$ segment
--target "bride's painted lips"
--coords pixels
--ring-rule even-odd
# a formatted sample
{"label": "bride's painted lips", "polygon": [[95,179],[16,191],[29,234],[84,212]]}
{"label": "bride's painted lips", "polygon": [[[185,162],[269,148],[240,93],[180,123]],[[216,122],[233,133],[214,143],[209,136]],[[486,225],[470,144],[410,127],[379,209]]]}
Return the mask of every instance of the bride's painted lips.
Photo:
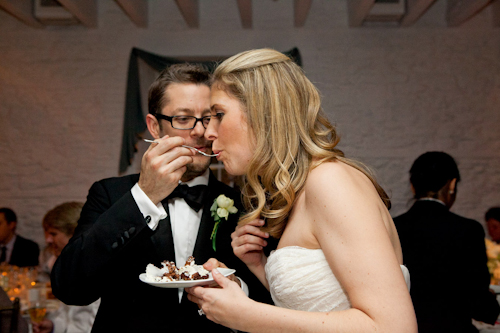
{"label": "bride's painted lips", "polygon": [[218,155],[216,157],[217,160],[220,160],[221,156],[221,151],[219,150],[213,150],[213,154],[214,154]]}

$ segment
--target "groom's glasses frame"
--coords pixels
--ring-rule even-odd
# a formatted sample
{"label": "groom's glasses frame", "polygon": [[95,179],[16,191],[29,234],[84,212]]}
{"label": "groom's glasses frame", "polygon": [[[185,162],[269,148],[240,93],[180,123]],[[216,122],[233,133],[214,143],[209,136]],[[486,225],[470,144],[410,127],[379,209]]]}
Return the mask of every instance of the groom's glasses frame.
{"label": "groom's glasses frame", "polygon": [[192,116],[183,116],[185,115],[177,116],[169,116],[157,113],[154,114],[157,119],[161,119],[169,121],[171,124],[172,128],[176,129],[185,130],[190,130],[194,128],[198,122],[201,122],[202,126],[206,129],[209,123],[212,116],[210,115],[199,118]]}

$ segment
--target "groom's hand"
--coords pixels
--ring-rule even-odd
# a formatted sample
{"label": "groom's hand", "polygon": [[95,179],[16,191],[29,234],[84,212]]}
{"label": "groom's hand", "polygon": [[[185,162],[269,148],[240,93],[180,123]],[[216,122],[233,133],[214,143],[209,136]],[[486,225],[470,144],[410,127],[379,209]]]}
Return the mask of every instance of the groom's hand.
{"label": "groom's hand", "polygon": [[154,141],[145,153],[142,159],[140,177],[138,183],[143,192],[147,195],[154,204],[157,204],[171,193],[178,185],[179,181],[187,169],[186,165],[193,162],[193,156],[195,153],[190,149],[181,147],[186,141],[180,137],[171,137],[165,136]]}

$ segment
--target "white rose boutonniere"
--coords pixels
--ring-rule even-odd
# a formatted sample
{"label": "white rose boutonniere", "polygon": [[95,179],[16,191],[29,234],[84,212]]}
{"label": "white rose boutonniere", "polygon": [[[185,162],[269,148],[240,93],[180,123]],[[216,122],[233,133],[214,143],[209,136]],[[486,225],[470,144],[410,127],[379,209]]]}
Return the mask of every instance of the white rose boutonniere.
{"label": "white rose boutonniere", "polygon": [[212,240],[212,246],[215,252],[216,250],[216,234],[220,223],[224,217],[227,221],[230,214],[238,213],[238,209],[234,205],[234,200],[231,199],[222,194],[215,199],[213,204],[210,209],[212,217],[214,217],[215,223],[210,239]]}

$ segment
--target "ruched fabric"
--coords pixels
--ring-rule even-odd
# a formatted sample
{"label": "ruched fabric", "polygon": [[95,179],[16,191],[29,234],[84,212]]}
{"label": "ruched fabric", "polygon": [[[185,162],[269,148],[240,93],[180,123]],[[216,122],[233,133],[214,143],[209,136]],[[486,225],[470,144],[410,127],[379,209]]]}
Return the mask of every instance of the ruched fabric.
{"label": "ruched fabric", "polygon": [[[324,312],[345,310],[351,308],[348,296],[331,270],[321,249],[309,249],[296,246],[289,246],[271,252],[265,267],[266,275],[270,288],[271,295],[276,306],[291,309],[314,312]],[[409,272],[405,265],[401,267],[408,289],[410,284]]]}

